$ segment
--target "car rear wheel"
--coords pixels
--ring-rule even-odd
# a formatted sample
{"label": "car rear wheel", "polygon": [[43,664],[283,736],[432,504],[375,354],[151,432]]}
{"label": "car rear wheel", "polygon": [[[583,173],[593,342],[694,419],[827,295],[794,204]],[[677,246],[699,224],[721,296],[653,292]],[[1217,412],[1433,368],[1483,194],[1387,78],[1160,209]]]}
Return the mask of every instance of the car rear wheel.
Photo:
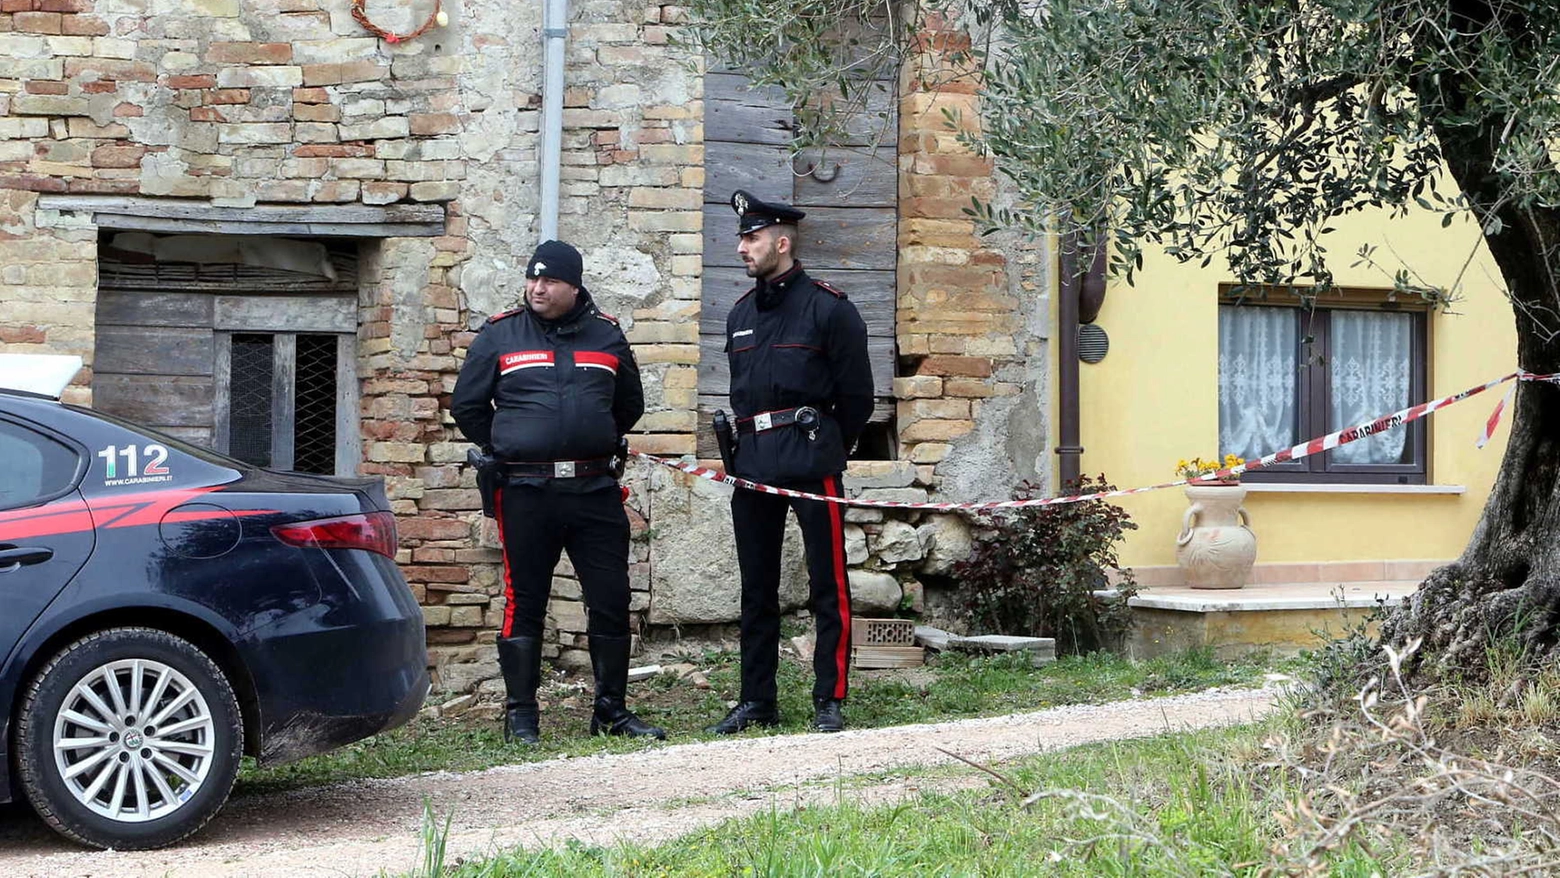
{"label": "car rear wheel", "polygon": [[65,648],[33,678],[21,706],[17,739],[18,769],[28,800],[49,825],[72,840],[98,847],[146,849],[168,845],[193,833],[211,819],[227,799],[237,773],[242,747],[241,715],[232,688],[220,668],[195,645],[165,632],[142,628],[118,628],[92,634]]}

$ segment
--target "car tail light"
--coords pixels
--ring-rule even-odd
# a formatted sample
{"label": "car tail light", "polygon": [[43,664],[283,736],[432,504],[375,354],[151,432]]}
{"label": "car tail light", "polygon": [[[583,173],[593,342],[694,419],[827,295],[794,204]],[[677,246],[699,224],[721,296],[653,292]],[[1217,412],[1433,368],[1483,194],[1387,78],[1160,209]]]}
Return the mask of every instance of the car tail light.
{"label": "car tail light", "polygon": [[394,559],[398,547],[394,514],[387,512],[374,512],[274,526],[272,533],[284,543],[292,546],[328,549],[364,549]]}

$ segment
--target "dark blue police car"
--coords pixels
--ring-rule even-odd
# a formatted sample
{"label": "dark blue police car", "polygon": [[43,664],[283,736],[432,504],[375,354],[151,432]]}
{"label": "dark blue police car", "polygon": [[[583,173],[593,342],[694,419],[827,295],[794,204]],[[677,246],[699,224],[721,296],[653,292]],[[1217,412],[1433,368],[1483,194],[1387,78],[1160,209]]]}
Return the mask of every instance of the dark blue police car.
{"label": "dark blue police car", "polygon": [[[273,764],[320,752],[399,725],[417,712],[428,689],[422,612],[394,563],[396,528],[381,481],[264,471],[99,413],[60,403],[49,388],[44,394],[0,388],[0,709],[0,802],[25,798],[54,829],[84,844],[133,850],[170,844],[201,828],[228,798],[243,753]],[[81,364],[75,358],[0,357],[0,387],[40,387],[52,368],[61,388]]]}

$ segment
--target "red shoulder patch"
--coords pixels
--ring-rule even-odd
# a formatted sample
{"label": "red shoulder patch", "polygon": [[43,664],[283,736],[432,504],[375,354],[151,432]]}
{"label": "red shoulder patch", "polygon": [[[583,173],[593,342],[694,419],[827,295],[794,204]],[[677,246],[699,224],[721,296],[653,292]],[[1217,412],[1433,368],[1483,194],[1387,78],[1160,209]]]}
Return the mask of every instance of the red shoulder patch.
{"label": "red shoulder patch", "polygon": [[616,326],[620,325],[619,321],[611,315],[598,309],[595,313],[595,316],[608,322]]}
{"label": "red shoulder patch", "polygon": [[494,314],[488,318],[487,323],[494,323],[522,312],[524,308],[516,308]]}
{"label": "red shoulder patch", "polygon": [[814,284],[819,288],[841,299],[848,298],[844,292],[823,281],[813,279]]}

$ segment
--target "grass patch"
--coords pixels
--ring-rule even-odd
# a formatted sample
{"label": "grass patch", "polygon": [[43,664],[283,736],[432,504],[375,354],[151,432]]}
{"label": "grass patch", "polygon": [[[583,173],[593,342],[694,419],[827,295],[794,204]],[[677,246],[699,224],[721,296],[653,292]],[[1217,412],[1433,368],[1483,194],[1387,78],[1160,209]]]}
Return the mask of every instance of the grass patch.
{"label": "grass patch", "polygon": [[[869,728],[1004,714],[1065,705],[1097,703],[1260,682],[1264,672],[1291,665],[1260,655],[1233,662],[1216,661],[1208,651],[1196,651],[1135,663],[1107,653],[1065,658],[1037,669],[1023,656],[940,655],[924,669],[854,672],[846,718],[851,728]],[[575,692],[551,688],[542,694],[551,702],[542,712],[543,745],[526,749],[503,744],[497,720],[418,718],[404,728],[329,753],[274,768],[258,768],[247,760],[234,794],[246,795],[360,778],[391,777],[436,770],[462,771],[568,756],[633,751],[659,745],[650,742],[589,737],[588,675],[574,680]],[[630,704],[643,718],[665,728],[675,743],[712,738],[702,730],[720,718],[740,689],[738,661],[731,652],[709,651],[689,657],[706,672],[711,686],[702,691],[668,673],[630,686]],[[803,733],[811,719],[811,667],[790,656],[784,656],[778,673],[784,722],[774,733]]]}
{"label": "grass patch", "polygon": [[[721,876],[930,875],[1221,876],[1225,875],[1560,874],[1560,780],[1553,772],[1560,734],[1555,724],[1560,696],[1560,662],[1496,641],[1479,680],[1448,679],[1423,691],[1400,675],[1402,652],[1374,656],[1346,676],[1367,676],[1358,698],[1328,687],[1295,691],[1274,718],[1257,726],[1091,745],[997,767],[1004,779],[975,792],[925,794],[893,806],[866,806],[854,792],[872,787],[861,778],[841,779],[831,806],[783,809],[730,821],[661,845],[563,845],[540,851],[512,850],[485,860],[457,864],[448,874],[474,878],[629,876],[633,878],[699,878]],[[1152,669],[1171,687],[1182,673],[1207,671],[1200,659]],[[1105,673],[1119,668],[1094,668],[1096,684],[1113,685]],[[1321,676],[1342,681],[1338,668],[1320,667]],[[926,772],[944,778],[948,768]]]}
{"label": "grass patch", "polygon": [[[1290,791],[1280,782],[1262,783],[1246,759],[1256,753],[1266,727],[1247,727],[1088,746],[1026,760],[1000,769],[1012,784],[956,794],[926,793],[898,805],[863,807],[845,794],[833,805],[771,812],[725,823],[662,845],[601,847],[573,844],[536,852],[517,851],[455,868],[448,874],[465,878],[534,878],[612,876],[631,878],[712,878],[730,876],[775,876],[779,878],[844,875],[919,876],[1132,876],[1253,874],[1285,853],[1285,836],[1273,815]],[[1329,855],[1327,874],[1345,876],[1391,875],[1392,852],[1377,849],[1375,857],[1349,844]]]}

